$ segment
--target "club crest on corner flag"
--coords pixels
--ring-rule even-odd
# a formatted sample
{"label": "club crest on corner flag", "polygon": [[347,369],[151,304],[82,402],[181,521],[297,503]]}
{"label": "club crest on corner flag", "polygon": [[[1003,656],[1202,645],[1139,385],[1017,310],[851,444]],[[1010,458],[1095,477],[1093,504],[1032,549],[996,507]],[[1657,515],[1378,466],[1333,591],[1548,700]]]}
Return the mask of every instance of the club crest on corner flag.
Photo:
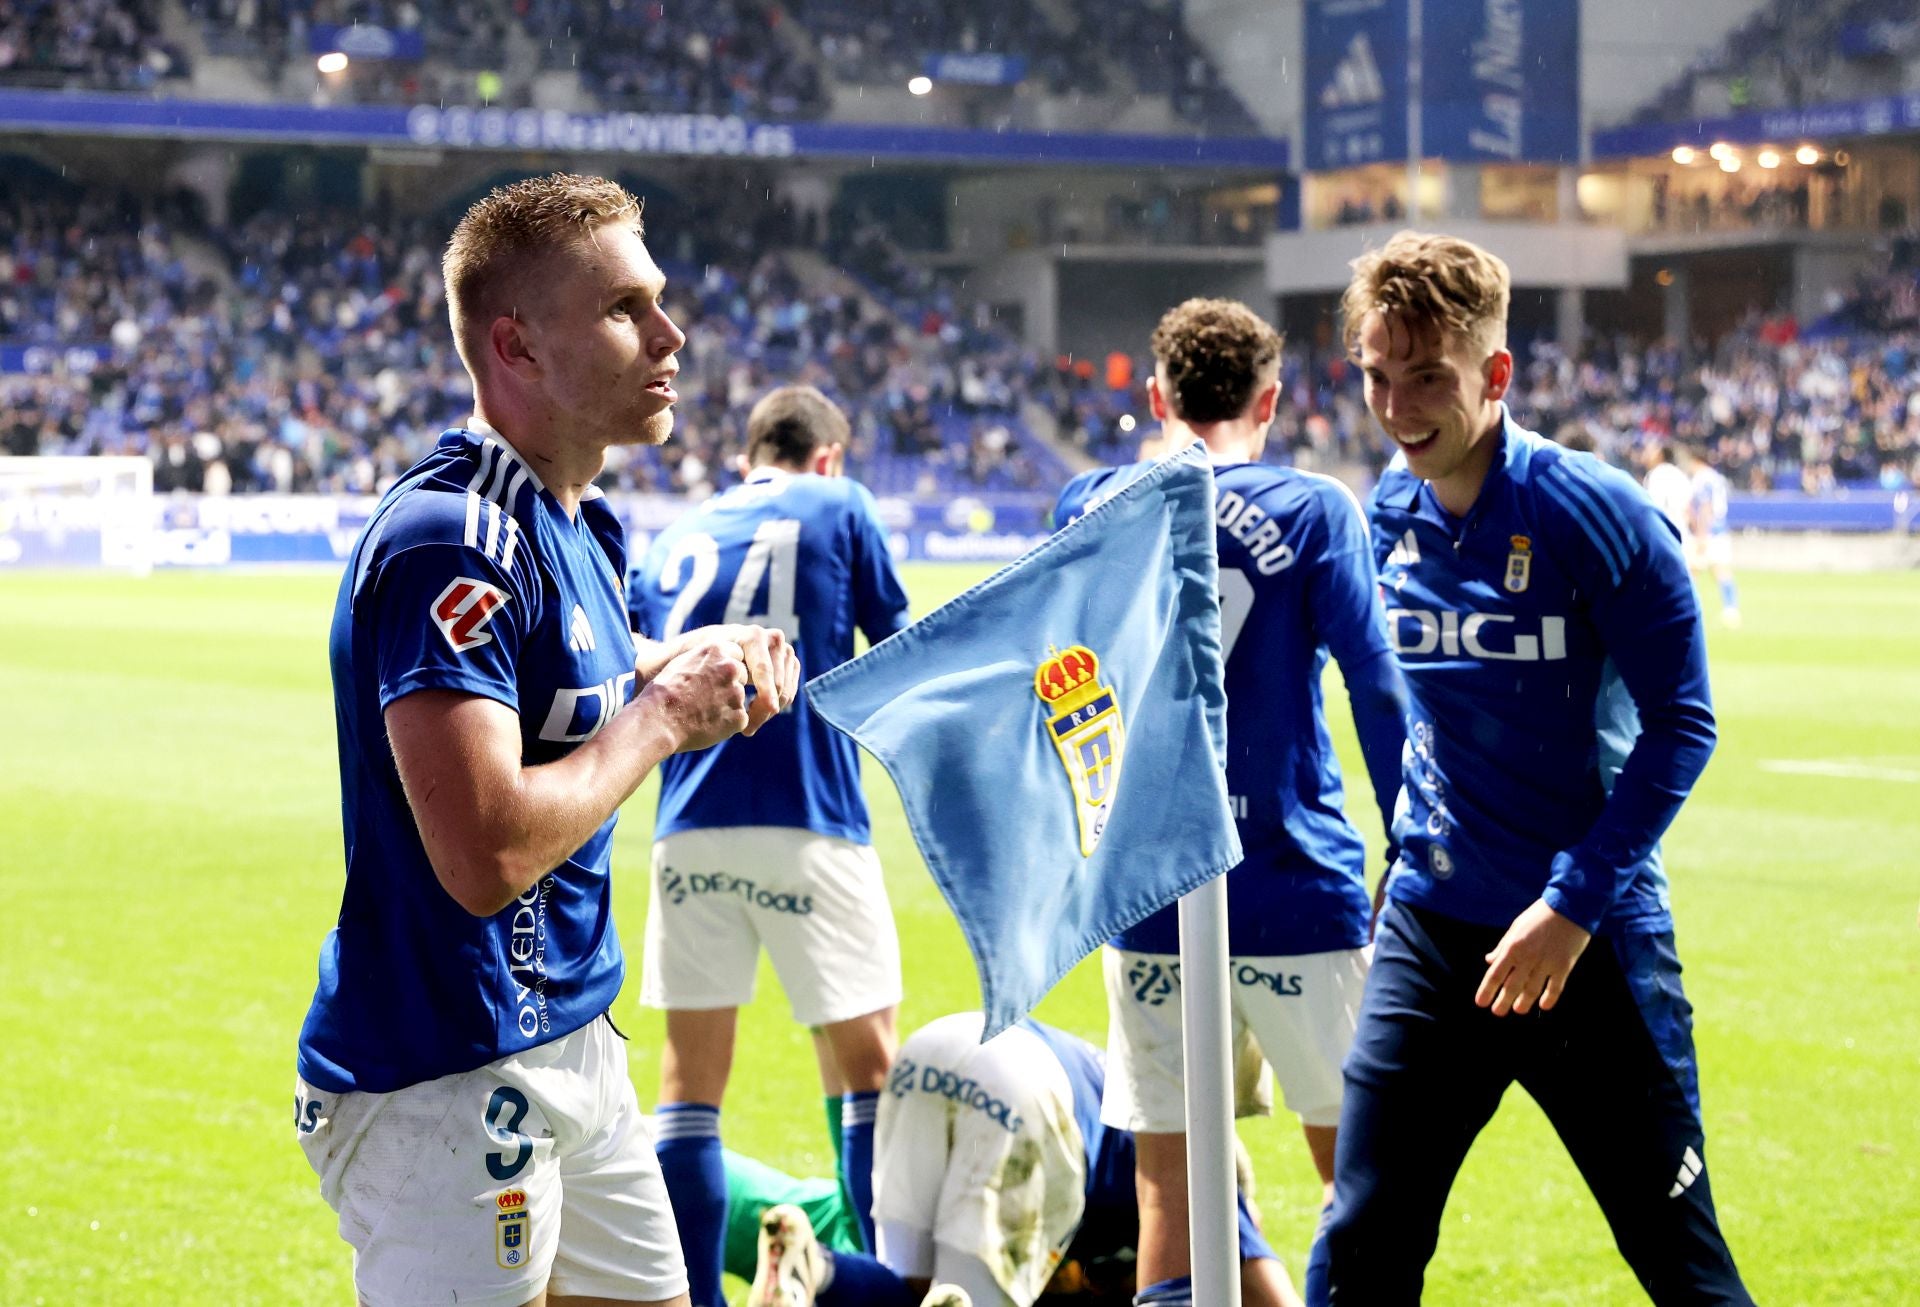
{"label": "club crest on corner flag", "polygon": [[805,687],[817,712],[876,756],[893,776],[919,849],[967,938],[981,977],[986,1039],[1025,1016],[1073,965],[1104,942],[1242,859],[1225,785],[1225,701],[1211,471],[1198,445],[1154,465],[1104,502],[980,585]]}

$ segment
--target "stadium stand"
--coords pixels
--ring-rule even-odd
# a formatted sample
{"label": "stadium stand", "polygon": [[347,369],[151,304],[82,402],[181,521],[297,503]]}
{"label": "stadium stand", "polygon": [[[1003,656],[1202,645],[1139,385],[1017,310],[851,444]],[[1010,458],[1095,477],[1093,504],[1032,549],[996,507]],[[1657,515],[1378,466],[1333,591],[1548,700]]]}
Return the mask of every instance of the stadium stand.
{"label": "stadium stand", "polygon": [[[157,489],[366,492],[383,486],[422,452],[440,430],[470,413],[470,388],[449,340],[432,226],[380,214],[262,214],[229,230],[206,225],[185,199],[143,203],[132,198],[68,200],[0,193],[0,345],[35,351],[25,371],[0,373],[1,444],[7,454],[138,453],[154,459]],[[749,240],[669,261],[675,312],[688,337],[678,432],[665,450],[639,450],[609,472],[610,485],[697,495],[731,483],[747,408],[770,386],[795,379],[819,385],[854,412],[856,439],[850,462],[875,489],[894,491],[1052,487],[1065,469],[1022,421],[1030,370],[1010,341],[961,325],[949,292],[928,284],[895,283],[886,301],[808,286],[780,254],[752,256]],[[728,231],[690,207],[688,230]],[[778,223],[739,226],[739,231],[773,237]]]}
{"label": "stadium stand", "polygon": [[828,99],[818,67],[804,54],[803,41],[782,30],[782,11],[758,0],[724,0],[675,10],[670,24],[664,2],[648,0],[612,5],[571,0],[515,0],[514,8],[529,35],[539,44],[545,67],[579,67],[586,85],[606,107],[643,109],[650,112],[703,112],[765,118],[818,118],[826,111]]}
{"label": "stadium stand", "polygon": [[[209,226],[185,197],[142,203],[127,197],[65,200],[13,192],[0,199],[0,345],[39,350],[29,370],[0,374],[5,453],[144,453],[156,462],[159,489],[371,491],[402,470],[442,427],[468,413],[468,384],[447,338],[432,226],[379,214],[259,215],[228,230]],[[740,237],[716,249],[685,248],[669,260],[676,314],[689,339],[679,429],[666,449],[637,451],[609,476],[619,486],[697,495],[730,483],[746,410],[766,388],[790,379],[820,385],[854,413],[853,467],[882,493],[1048,488],[1066,468],[1026,419],[1037,408],[1070,445],[1097,459],[1125,457],[1139,435],[1123,421],[1146,412],[1136,366],[1118,384],[1090,359],[1041,360],[1007,336],[960,290],[902,256],[876,224],[846,225],[819,277],[802,276],[808,255],[754,252],[792,248],[797,237],[771,210],[760,223],[734,224]],[[1909,266],[1865,280],[1833,312],[1803,327],[1784,313],[1755,318],[1691,359],[1669,344],[1598,339],[1583,359],[1533,345],[1512,400],[1520,416],[1543,431],[1584,423],[1605,454],[1625,463],[1645,440],[1702,440],[1739,489],[1907,488],[1920,476],[1920,283]],[[1325,465],[1380,457],[1345,358],[1291,354],[1272,456]],[[726,231],[709,210],[693,205],[686,230]]]}
{"label": "stadium stand", "polygon": [[1253,133],[1258,129],[1249,111],[1225,85],[1215,65],[1187,31],[1178,6],[1154,6],[1135,0],[1114,5],[1097,0],[1072,0],[1078,23],[1076,37],[1090,41],[1103,53],[1126,68],[1139,93],[1167,95],[1177,116],[1184,122],[1213,134],[1232,135]]}
{"label": "stadium stand", "polygon": [[[236,489],[371,489],[398,472],[442,426],[465,413],[469,394],[443,330],[444,309],[431,244],[420,226],[339,216],[296,224],[265,214],[228,233],[199,227],[185,203],[126,209],[94,199],[74,205],[11,196],[4,205],[0,340],[17,345],[101,344],[100,364],[82,375],[67,367],[4,377],[6,453],[137,452],[156,458],[162,487],[202,488],[215,461]],[[667,450],[643,452],[616,472],[621,485],[686,493],[727,484],[744,411],[765,388],[792,377],[823,386],[855,411],[855,463],[878,489],[898,492],[1042,487],[1061,472],[1056,457],[1028,433],[1022,409],[1038,403],[1071,443],[1095,458],[1121,457],[1136,438],[1120,422],[1145,410],[1138,384],[1111,387],[1088,360],[1041,361],[997,333],[947,287],[892,252],[871,229],[846,247],[846,270],[869,294],[839,294],[806,286],[782,257],[676,265],[680,320],[689,337],[680,430]],[[1584,423],[1605,453],[1624,463],[1644,440],[1697,439],[1715,448],[1728,475],[1743,489],[1905,488],[1920,479],[1920,289],[1911,270],[1870,279],[1836,311],[1803,329],[1785,314],[1753,319],[1695,363],[1667,344],[1601,340],[1579,361],[1536,344],[1512,400],[1523,418],[1546,430]],[[1292,358],[1274,448],[1298,459],[1341,461],[1378,456],[1343,358]],[[188,241],[221,251],[224,277],[194,278],[180,255]]]}
{"label": "stadium stand", "polygon": [[1026,56],[1033,71],[1056,94],[1080,91],[1097,94],[1108,90],[1104,69],[1073,33],[1060,31],[1038,7],[1007,0],[962,7],[925,0],[798,0],[790,8],[811,33],[834,76],[843,82],[900,84],[923,71],[927,55],[989,53]]}
{"label": "stadium stand", "polygon": [[191,65],[178,45],[161,38],[161,2],[151,0],[0,0],[0,86],[123,91],[149,91],[169,80],[189,77]]}
{"label": "stadium stand", "polygon": [[[540,69],[577,71],[581,90],[606,109],[733,114],[759,119],[817,119],[831,116],[835,87],[902,86],[938,55],[996,54],[1024,61],[1026,80],[1053,96],[1166,96],[1176,121],[1192,129],[1223,135],[1255,132],[1254,120],[1230,92],[1177,15],[1136,0],[1101,7],[1084,2],[1047,8],[1003,0],[964,8],[922,0],[798,0],[782,8],[762,0],[722,0],[669,13],[663,0],[588,3],[584,0],[488,0],[475,8],[434,0],[187,0],[201,39],[210,52],[252,60],[266,83],[291,96],[308,85],[288,71],[313,50],[309,36],[318,29],[364,24],[418,38],[420,58],[354,64],[349,75],[322,84],[314,95],[329,102],[484,102],[522,108],[532,97],[530,69],[515,75],[517,42],[531,46],[530,61]],[[103,0],[68,0],[61,11],[80,5],[105,8]],[[156,17],[159,7],[150,0],[135,11]],[[154,48],[155,17],[144,48]]]}
{"label": "stadium stand", "polygon": [[1752,110],[1799,108],[1875,94],[1894,94],[1904,89],[1904,66],[1920,56],[1920,22],[1909,0],[1847,0],[1843,3],[1810,5],[1792,0],[1775,0],[1646,104],[1633,118],[1638,122],[1666,122]]}

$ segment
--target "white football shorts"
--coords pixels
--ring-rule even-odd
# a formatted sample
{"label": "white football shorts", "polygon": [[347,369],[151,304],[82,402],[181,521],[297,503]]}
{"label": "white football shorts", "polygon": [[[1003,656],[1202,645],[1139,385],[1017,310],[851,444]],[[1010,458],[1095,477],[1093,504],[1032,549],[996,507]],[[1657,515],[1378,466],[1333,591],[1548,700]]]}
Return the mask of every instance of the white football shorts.
{"label": "white football shorts", "polygon": [[628,1071],[624,1042],[603,1018],[574,1033],[472,1071],[427,1081],[390,1093],[328,1093],[296,1081],[298,1139],[353,1252],[355,1289],[365,1307],[404,1307],[455,1301],[475,1307],[517,1307],[540,1293],[654,1301],[685,1292],[688,1283],[677,1231],[651,1137],[645,1130]]}
{"label": "white football shorts", "polygon": [[831,1024],[897,1005],[902,997],[900,950],[879,860],[870,846],[791,827],[737,827],[681,831],[657,841],[653,851],[652,890],[645,935],[640,1001],[648,1007],[695,1010],[743,1006],[753,998],[760,948],[764,945],[798,1021],[811,1027]]}
{"label": "white football shorts", "polygon": [[1732,567],[1732,535],[1728,532],[1720,531],[1707,534],[1702,541],[1699,554],[1700,565],[1710,569],[1715,568],[1725,569]]}
{"label": "white football shorts", "polygon": [[1056,1271],[1084,1213],[1085,1145],[1075,1118],[1071,1083],[1043,1039],[1018,1026],[981,1045],[982,1015],[974,1011],[940,1018],[916,1031],[901,1045],[879,1103],[875,1138],[874,1207],[879,1259],[905,1278],[935,1278],[943,1249],[975,1259],[989,1268],[1015,1307],[1031,1307]]}
{"label": "white football shorts", "polygon": [[[1286,1106],[1307,1126],[1337,1126],[1343,1097],[1342,1065],[1354,1033],[1371,954],[1370,947],[1294,956],[1236,957],[1229,959],[1236,1116],[1268,1115],[1272,1108],[1271,1078],[1279,1079]],[[1108,1069],[1101,1116],[1105,1123],[1139,1132],[1184,1133],[1185,1115],[1179,956],[1129,952],[1109,946],[1102,952],[1109,1012]]]}

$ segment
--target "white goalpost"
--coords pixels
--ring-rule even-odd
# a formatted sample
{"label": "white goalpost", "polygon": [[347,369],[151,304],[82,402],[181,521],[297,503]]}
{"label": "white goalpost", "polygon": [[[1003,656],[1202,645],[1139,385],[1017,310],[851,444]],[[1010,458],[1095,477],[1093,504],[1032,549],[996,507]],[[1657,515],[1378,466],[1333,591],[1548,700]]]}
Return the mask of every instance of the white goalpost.
{"label": "white goalpost", "polygon": [[140,456],[0,456],[0,570],[33,567],[107,568],[145,575],[152,569],[157,507],[154,495],[152,463]]}

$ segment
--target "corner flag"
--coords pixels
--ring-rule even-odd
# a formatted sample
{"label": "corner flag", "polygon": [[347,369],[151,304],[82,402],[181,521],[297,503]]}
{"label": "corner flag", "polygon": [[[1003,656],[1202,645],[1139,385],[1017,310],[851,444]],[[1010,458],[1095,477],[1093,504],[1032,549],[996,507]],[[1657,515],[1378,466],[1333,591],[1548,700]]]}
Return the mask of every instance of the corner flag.
{"label": "corner flag", "polygon": [[879,758],[894,779],[925,862],[962,927],[981,976],[986,1039],[1023,1017],[1075,963],[1115,935],[1242,860],[1225,786],[1225,710],[1211,470],[1198,445],[1157,464],[1090,512],[962,596],[806,686],[816,711]]}

